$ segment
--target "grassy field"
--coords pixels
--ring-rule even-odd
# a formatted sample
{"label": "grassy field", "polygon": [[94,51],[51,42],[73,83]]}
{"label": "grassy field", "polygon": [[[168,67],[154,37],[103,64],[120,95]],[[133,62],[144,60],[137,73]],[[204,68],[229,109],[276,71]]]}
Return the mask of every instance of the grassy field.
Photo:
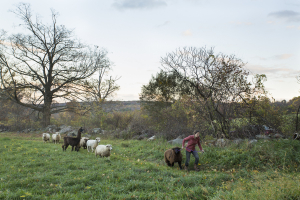
{"label": "grassy field", "polygon": [[[89,153],[83,149],[78,152],[71,152],[70,146],[66,152],[62,152],[61,144],[43,143],[40,134],[30,134],[24,135],[9,133],[0,133],[0,199],[289,199],[293,200],[300,199],[300,191],[299,187],[300,177],[298,167],[300,163],[300,141],[285,140],[266,142],[261,141],[253,146],[249,146],[245,143],[241,145],[234,145],[224,148],[208,147],[203,144],[204,154],[200,154],[199,172],[179,170],[177,162],[173,168],[165,166],[163,155],[165,150],[174,147],[163,140],[157,140],[152,142],[132,140],[117,140],[101,139],[101,144],[112,144],[113,148],[110,159],[95,157],[94,153]],[[195,160],[191,156],[190,168]],[[185,152],[183,156],[185,161]]]}

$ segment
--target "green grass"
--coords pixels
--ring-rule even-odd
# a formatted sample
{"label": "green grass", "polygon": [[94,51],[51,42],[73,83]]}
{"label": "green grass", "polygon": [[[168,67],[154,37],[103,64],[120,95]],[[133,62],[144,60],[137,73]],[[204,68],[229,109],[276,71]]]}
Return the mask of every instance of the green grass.
{"label": "green grass", "polygon": [[[110,159],[97,157],[83,149],[78,152],[72,152],[70,147],[64,153],[60,144],[43,143],[40,135],[29,134],[25,137],[15,134],[1,133],[0,138],[0,199],[293,199],[300,199],[300,192],[299,188],[300,176],[298,168],[300,161],[299,155],[300,145],[299,141],[285,141],[260,142],[250,148],[246,143],[239,146],[235,145],[225,148],[219,148],[203,146],[205,153],[200,155],[200,172],[179,170],[177,162],[173,168],[167,167],[164,161],[163,154],[166,149],[173,147],[163,140],[157,140],[152,142],[132,140],[116,140],[102,139],[100,144],[112,144],[113,148]],[[192,156],[190,166],[195,162]]]}

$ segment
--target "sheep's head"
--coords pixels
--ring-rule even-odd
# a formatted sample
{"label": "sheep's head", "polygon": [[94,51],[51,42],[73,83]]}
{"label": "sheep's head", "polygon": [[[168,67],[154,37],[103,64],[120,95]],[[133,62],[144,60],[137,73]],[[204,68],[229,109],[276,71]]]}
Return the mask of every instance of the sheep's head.
{"label": "sheep's head", "polygon": [[100,141],[100,137],[98,137],[96,138],[95,139],[99,144]]}
{"label": "sheep's head", "polygon": [[176,153],[174,154],[179,154],[181,150],[179,147],[176,147],[174,148],[171,149]]}
{"label": "sheep's head", "polygon": [[111,152],[112,148],[112,145],[108,144],[107,143],[106,148],[109,149]]}

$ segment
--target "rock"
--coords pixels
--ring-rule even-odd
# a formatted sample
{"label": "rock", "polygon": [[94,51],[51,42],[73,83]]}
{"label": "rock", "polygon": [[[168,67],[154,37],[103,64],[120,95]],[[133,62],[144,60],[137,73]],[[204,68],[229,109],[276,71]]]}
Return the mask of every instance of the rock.
{"label": "rock", "polygon": [[216,139],[212,140],[209,140],[205,141],[205,144],[209,146],[215,146],[216,142]]}
{"label": "rock", "polygon": [[183,139],[184,137],[184,135],[180,135],[175,139]]}
{"label": "rock", "polygon": [[280,134],[277,133],[273,135],[273,138],[277,139],[281,139],[285,137],[284,136]]}
{"label": "rock", "polygon": [[92,134],[101,134],[102,133],[102,129],[100,128],[95,128],[92,130]]}
{"label": "rock", "polygon": [[90,138],[91,136],[92,135],[86,134],[85,133],[84,137]]}
{"label": "rock", "polygon": [[241,139],[236,139],[232,141],[234,144],[240,144],[245,140]]}
{"label": "rock", "polygon": [[183,140],[184,139],[173,139],[175,140],[171,140],[167,142],[174,145],[175,144],[182,144]]}
{"label": "rock", "polygon": [[139,135],[137,138],[138,140],[142,140],[148,137],[148,134],[144,133],[146,134]]}
{"label": "rock", "polygon": [[224,147],[228,144],[228,140],[224,139],[217,139],[216,142],[216,146],[219,147]]}
{"label": "rock", "polygon": [[[64,128],[63,126],[59,132],[61,134],[69,133],[69,132],[73,131],[72,127],[70,126],[64,126]],[[77,130],[76,133],[77,135]]]}
{"label": "rock", "polygon": [[148,139],[147,140],[147,141],[151,141],[155,140],[155,135],[153,136]]}
{"label": "rock", "polygon": [[77,136],[77,132],[74,130],[70,132],[67,134],[67,136],[72,137]]}
{"label": "rock", "polygon": [[132,139],[142,140],[147,138],[148,136],[148,134],[147,133],[143,133],[145,134],[137,135],[133,136]]}
{"label": "rock", "polygon": [[258,142],[256,139],[254,139],[249,141],[248,140],[248,145],[252,146],[253,145]]}
{"label": "rock", "polygon": [[258,139],[270,139],[270,137],[266,135],[256,135],[255,138]]}
{"label": "rock", "polygon": [[32,130],[28,129],[23,130],[24,133],[28,133]]}
{"label": "rock", "polygon": [[57,131],[57,126],[55,125],[49,125],[45,128],[45,132],[53,133]]}

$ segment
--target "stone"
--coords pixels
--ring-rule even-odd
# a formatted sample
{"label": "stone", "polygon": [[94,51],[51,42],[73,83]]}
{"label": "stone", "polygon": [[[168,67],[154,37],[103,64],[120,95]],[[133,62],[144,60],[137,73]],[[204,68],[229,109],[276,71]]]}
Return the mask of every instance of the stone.
{"label": "stone", "polygon": [[181,145],[183,141],[183,139],[176,139],[168,141],[168,143],[173,144],[171,145],[180,144]]}

